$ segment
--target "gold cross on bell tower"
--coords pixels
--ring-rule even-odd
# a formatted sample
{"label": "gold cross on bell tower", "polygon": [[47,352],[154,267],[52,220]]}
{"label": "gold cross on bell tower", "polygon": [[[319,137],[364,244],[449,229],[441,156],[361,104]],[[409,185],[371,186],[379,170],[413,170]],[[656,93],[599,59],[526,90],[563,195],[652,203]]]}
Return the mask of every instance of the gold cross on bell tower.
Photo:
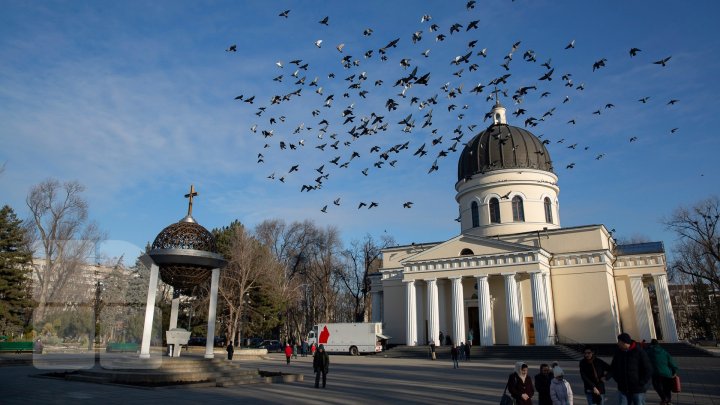
{"label": "gold cross on bell tower", "polygon": [[191,216],[192,216],[192,211],[193,197],[197,196],[198,194],[195,190],[193,185],[191,185],[190,190],[190,192],[184,196],[184,197],[189,199],[188,214],[186,215]]}

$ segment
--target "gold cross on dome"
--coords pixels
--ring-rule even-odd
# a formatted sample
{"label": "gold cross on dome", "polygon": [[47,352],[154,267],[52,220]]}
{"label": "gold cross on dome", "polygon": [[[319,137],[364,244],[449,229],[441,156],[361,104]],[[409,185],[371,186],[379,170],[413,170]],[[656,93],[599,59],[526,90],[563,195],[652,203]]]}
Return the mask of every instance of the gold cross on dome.
{"label": "gold cross on dome", "polygon": [[190,190],[190,192],[183,197],[190,199],[189,200],[188,213],[188,217],[192,215],[192,211],[193,197],[198,195],[194,188],[194,185],[191,185]]}
{"label": "gold cross on dome", "polygon": [[496,87],[495,87],[494,91],[490,92],[494,94],[495,98],[496,104],[499,103],[498,94],[498,93],[502,91],[500,90]]}

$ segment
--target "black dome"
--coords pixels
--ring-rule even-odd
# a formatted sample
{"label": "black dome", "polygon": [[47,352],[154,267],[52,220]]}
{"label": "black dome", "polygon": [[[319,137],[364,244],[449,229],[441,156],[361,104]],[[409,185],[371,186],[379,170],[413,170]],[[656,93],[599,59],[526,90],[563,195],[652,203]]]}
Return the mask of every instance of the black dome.
{"label": "black dome", "polygon": [[525,169],[535,169],[553,172],[552,163],[548,151],[540,140],[530,132],[524,129],[501,123],[492,125],[478,134],[467,143],[460,156],[458,163],[458,181],[469,178],[478,173],[484,173],[495,170],[520,168]]}
{"label": "black dome", "polygon": [[214,236],[206,229],[195,222],[181,221],[168,226],[158,234],[153,243],[151,249],[189,249],[198,250],[215,253],[218,253]]}
{"label": "black dome", "polygon": [[172,224],[161,231],[155,239],[148,253],[158,265],[161,279],[166,283],[187,293],[191,291],[193,287],[202,283],[210,277],[212,269],[224,265],[225,261],[218,252],[215,238],[208,230],[194,221],[189,215],[179,222]]}

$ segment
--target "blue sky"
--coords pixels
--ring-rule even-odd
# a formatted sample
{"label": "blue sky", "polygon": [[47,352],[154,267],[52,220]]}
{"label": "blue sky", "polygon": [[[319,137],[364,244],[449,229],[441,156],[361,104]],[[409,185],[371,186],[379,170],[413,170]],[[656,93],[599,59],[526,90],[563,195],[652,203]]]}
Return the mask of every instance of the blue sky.
{"label": "blue sky", "polygon": [[[697,1],[691,7],[670,1],[480,1],[468,11],[465,1],[382,1],[349,2],[295,1],[253,2],[127,1],[3,1],[0,19],[0,161],[6,168],[0,176],[0,203],[9,205],[26,218],[25,197],[32,186],[49,177],[84,183],[91,214],[117,246],[145,246],[165,226],[183,217],[187,208],[183,195],[193,183],[200,194],[194,205],[194,217],[208,229],[225,225],[236,219],[251,227],[265,219],[312,220],[321,226],[338,226],[345,241],[388,232],[400,243],[442,241],[459,233],[454,187],[461,145],[489,124],[482,119],[492,104],[485,99],[493,87],[489,81],[507,72],[501,65],[515,43],[521,41],[511,60],[508,83],[499,86],[511,96],[519,87],[536,85],[517,106],[511,98],[500,97],[510,114],[521,107],[528,112],[519,118],[509,115],[509,124],[522,127],[527,116],[539,118],[554,107],[553,114],[529,130],[547,140],[560,187],[561,225],[605,224],[623,238],[638,236],[664,241],[669,251],[675,240],[659,221],[677,208],[718,193],[718,82],[720,33],[714,20],[720,10],[715,1]],[[353,139],[347,131],[373,113],[384,117],[388,130]],[[419,75],[431,72],[428,86],[410,86],[404,99],[393,84],[417,67]],[[460,124],[464,135],[455,151],[438,160],[439,171],[427,174],[439,152],[449,148]],[[409,141],[409,145],[376,169],[379,153],[369,151],[377,145],[381,152]],[[324,163],[322,189],[300,192],[303,184],[312,185]],[[270,98],[301,89],[301,95],[273,105]],[[425,100],[438,93],[437,104],[420,109],[411,99]],[[546,61],[555,69],[552,81],[539,81]],[[399,122],[411,113],[416,126],[408,133]],[[387,48],[387,60],[381,60],[379,49],[398,37],[397,48]],[[452,59],[472,51],[469,63],[451,64]],[[429,154],[420,158],[411,154],[425,142]],[[344,125],[343,110],[351,109],[354,121]],[[397,111],[384,108],[389,97],[399,103]],[[420,128],[431,107],[433,125]],[[329,162],[337,156],[349,165],[344,169]],[[538,61],[524,61],[523,54],[530,49]],[[359,202],[373,202],[379,207],[357,209]],[[452,99],[442,87],[462,90]],[[479,94],[470,92],[479,82],[487,87]],[[593,63],[604,58],[605,66],[593,71]],[[651,63],[672,56],[665,67]],[[571,72],[572,88],[560,77]],[[634,47],[642,50],[632,59],[627,51]],[[330,108],[323,105],[328,95],[335,94]],[[350,55],[351,67],[343,67],[342,58]],[[431,140],[443,135],[442,143],[431,147]],[[454,23],[462,24],[459,32],[448,32]],[[327,132],[320,132],[322,119],[328,120]],[[255,96],[253,104],[234,99]],[[412,35],[420,30],[422,38],[413,44]],[[261,130],[273,131],[273,137],[263,138]],[[289,62],[300,59],[307,71]],[[414,203],[410,210],[401,206],[406,200]],[[478,29],[465,30],[478,19]],[[337,151],[328,145],[339,139]],[[225,52],[234,43],[238,52]],[[486,47],[487,58],[476,54]],[[290,9],[287,19],[277,15]],[[328,26],[318,23],[328,15]],[[576,47],[563,49],[573,39]],[[349,161],[353,150],[361,155]],[[409,58],[407,69],[399,63]]]}

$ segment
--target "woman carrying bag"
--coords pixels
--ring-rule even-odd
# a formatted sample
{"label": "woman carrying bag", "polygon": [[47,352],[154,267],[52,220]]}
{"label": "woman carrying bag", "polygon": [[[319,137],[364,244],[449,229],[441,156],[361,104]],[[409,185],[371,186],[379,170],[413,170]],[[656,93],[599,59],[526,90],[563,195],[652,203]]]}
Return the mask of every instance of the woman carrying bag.
{"label": "woman carrying bag", "polygon": [[675,386],[675,378],[679,369],[671,356],[661,347],[656,339],[652,339],[649,347],[646,351],[653,367],[653,372],[652,381],[653,387],[661,399],[661,405],[671,405],[671,396]]}

